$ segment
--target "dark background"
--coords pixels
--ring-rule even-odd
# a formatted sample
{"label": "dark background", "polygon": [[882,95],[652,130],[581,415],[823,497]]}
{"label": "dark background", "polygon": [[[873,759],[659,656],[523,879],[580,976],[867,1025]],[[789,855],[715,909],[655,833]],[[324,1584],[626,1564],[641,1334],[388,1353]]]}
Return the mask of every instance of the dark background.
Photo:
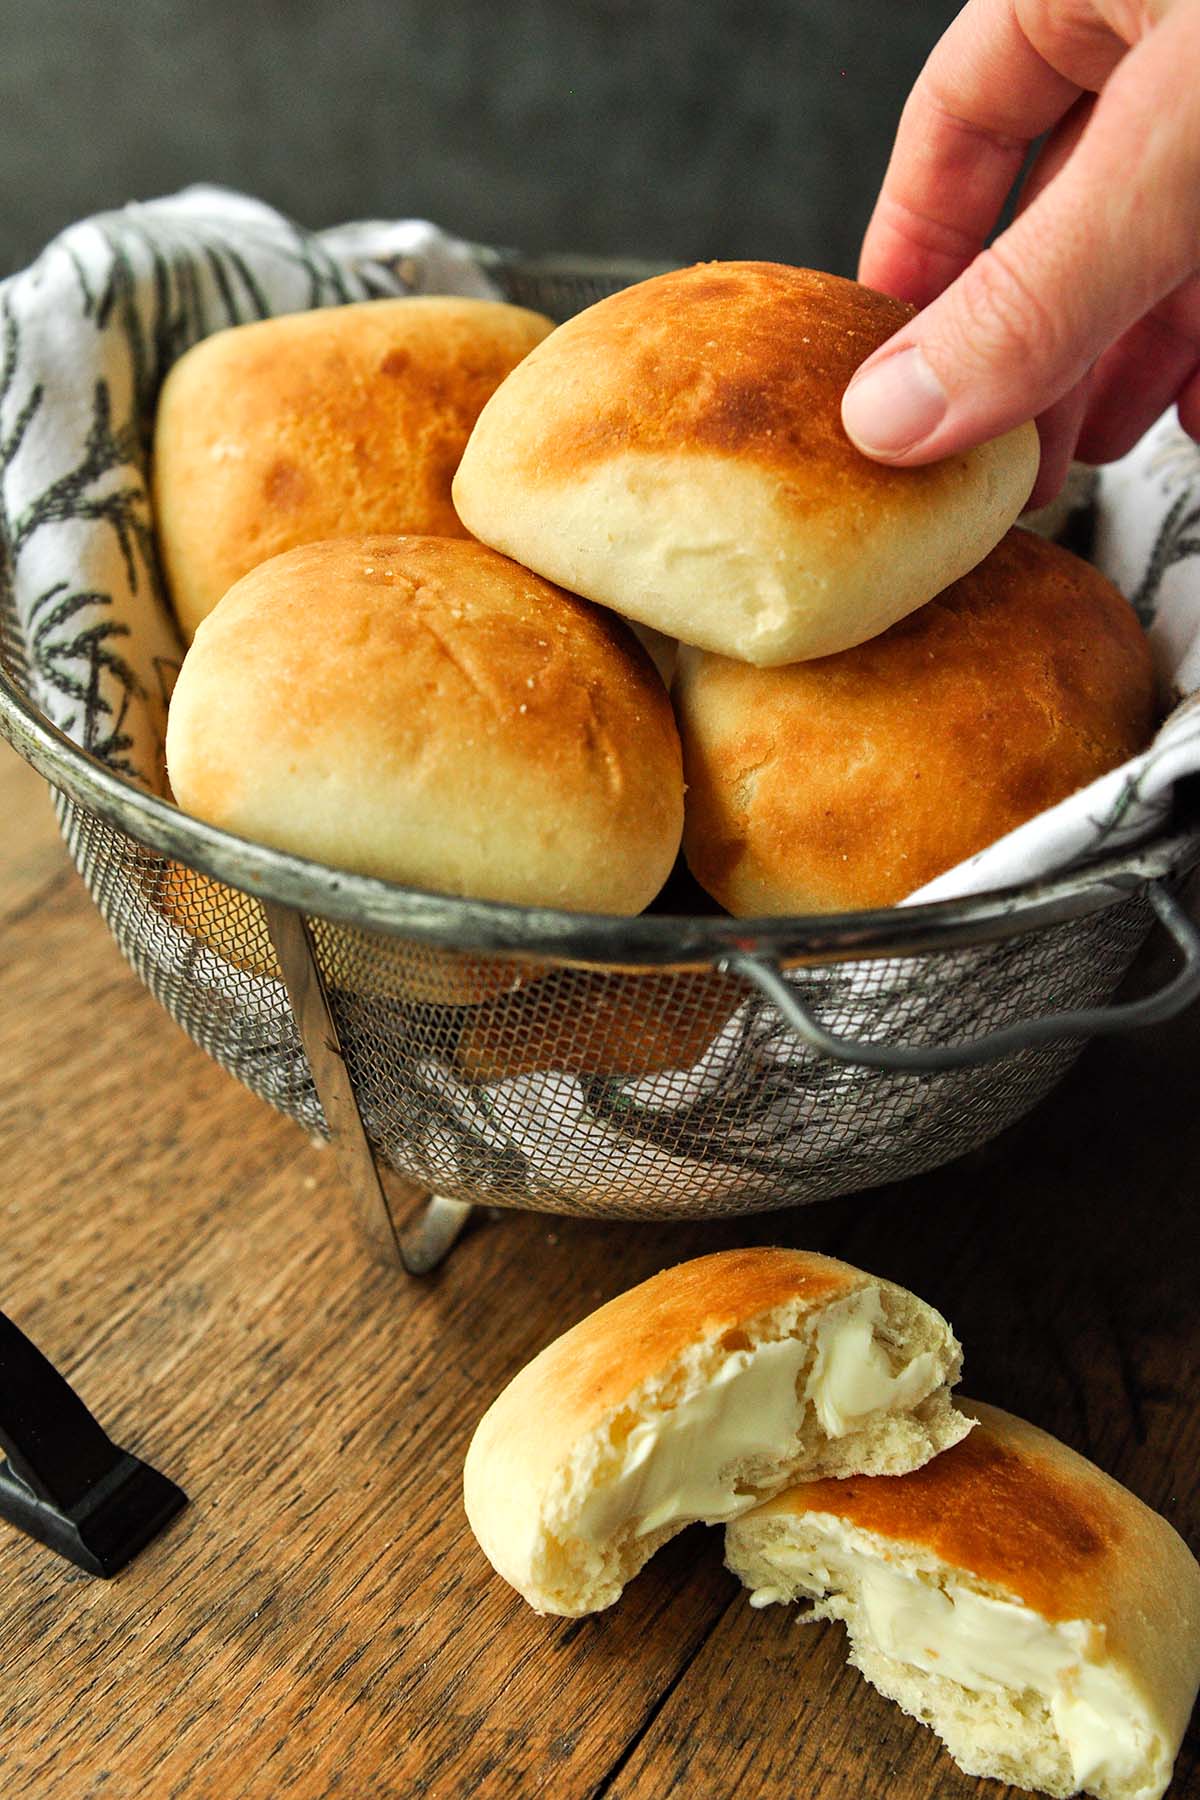
{"label": "dark background", "polygon": [[22,265],[65,223],[91,212],[208,179],[251,191],[314,227],[356,217],[425,216],[471,239],[527,248],[655,257],[770,256],[851,273],[903,99],[930,47],[958,8],[954,0],[489,0],[45,0],[0,0],[0,273]]}

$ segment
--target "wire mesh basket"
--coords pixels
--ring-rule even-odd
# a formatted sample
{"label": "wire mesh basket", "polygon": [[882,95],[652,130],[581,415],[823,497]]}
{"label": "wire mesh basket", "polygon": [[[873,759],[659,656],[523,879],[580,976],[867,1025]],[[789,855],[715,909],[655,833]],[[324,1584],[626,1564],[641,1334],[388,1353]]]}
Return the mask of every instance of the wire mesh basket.
{"label": "wire mesh basket", "polygon": [[[1170,1015],[1200,985],[1200,947],[1168,884],[1200,858],[1200,831],[1188,825],[1066,877],[961,901],[848,915],[750,921],[660,907],[636,919],[596,918],[423,894],[253,845],[187,817],[80,750],[42,716],[30,695],[27,649],[14,610],[0,613],[0,730],[52,785],[66,843],[103,917],[133,969],[190,1037],[247,1087],[312,1132],[333,1137],[367,1212],[412,1267],[433,1262],[474,1203],[634,1219],[734,1214],[846,1194],[935,1167],[981,1144],[1030,1109],[1064,1073],[1088,1034]],[[487,264],[507,298],[562,318],[647,271],[642,268],[491,256]],[[1181,944],[1184,969],[1154,998],[1106,1008],[1157,912]],[[441,1197],[418,1243],[397,1230],[388,1189]]]}

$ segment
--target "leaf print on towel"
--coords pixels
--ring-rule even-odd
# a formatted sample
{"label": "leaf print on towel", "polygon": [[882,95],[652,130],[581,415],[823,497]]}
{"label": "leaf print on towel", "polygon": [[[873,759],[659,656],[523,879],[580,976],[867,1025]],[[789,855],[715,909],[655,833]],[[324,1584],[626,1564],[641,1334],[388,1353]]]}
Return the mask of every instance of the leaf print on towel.
{"label": "leaf print on towel", "polygon": [[[91,591],[70,591],[67,582],[58,582],[39,598],[31,611],[30,662],[42,682],[60,696],[78,702],[80,711],[62,725],[88,750],[117,771],[136,777],[137,772],[126,756],[133,742],[125,728],[130,701],[145,698],[145,690],[128,662],[114,651],[113,640],[130,638],[130,627],[111,617],[97,616],[96,608],[105,606],[108,596]],[[119,696],[114,702],[111,684],[103,681],[105,671],[115,679]],[[82,621],[72,634],[70,627],[74,620]]]}
{"label": "leaf print on towel", "polygon": [[[131,590],[138,591],[141,570],[156,568],[155,549],[147,496],[143,484],[130,476],[129,465],[136,460],[136,435],[132,422],[113,429],[112,406],[108,382],[99,378],[94,385],[91,424],[78,462],[51,483],[11,519],[10,550],[16,558],[36,531],[71,520],[101,521],[111,527],[119,544]],[[123,477],[119,486],[103,491],[104,479],[113,476]]]}
{"label": "leaf print on towel", "polygon": [[414,291],[494,292],[471,250],[419,221],[345,226],[325,235],[311,233],[261,203],[228,191],[200,186],[166,200],[137,203],[68,227],[30,268],[0,282],[0,622],[6,663],[51,720],[119,772],[162,794],[166,701],[182,653],[158,559],[149,489],[154,420],[162,382],[171,365],[192,345],[217,330],[283,313]]}

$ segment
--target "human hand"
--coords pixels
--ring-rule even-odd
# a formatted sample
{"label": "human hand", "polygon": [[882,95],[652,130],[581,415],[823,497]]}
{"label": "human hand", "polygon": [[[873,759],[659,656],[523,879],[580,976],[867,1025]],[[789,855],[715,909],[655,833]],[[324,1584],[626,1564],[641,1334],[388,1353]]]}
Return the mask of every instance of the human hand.
{"label": "human hand", "polygon": [[[1059,490],[1072,454],[1097,463],[1123,455],[1173,400],[1185,431],[1200,438],[1200,0],[969,0],[931,55],[903,111],[891,160],[861,252],[859,279],[925,308],[857,371],[842,404],[846,431],[865,453],[892,464],[915,465],[943,458],[1037,416],[1043,461],[1030,504],[1042,505]],[[988,249],[983,247],[1035,137],[1050,133],[1023,190],[1018,216]]]}

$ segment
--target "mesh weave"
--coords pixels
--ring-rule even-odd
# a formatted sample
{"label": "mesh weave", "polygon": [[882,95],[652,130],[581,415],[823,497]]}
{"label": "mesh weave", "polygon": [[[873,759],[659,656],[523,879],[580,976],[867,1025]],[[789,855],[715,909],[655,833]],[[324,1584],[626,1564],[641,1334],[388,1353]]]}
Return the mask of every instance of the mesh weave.
{"label": "mesh weave", "polygon": [[[854,1191],[936,1166],[983,1142],[1035,1104],[1064,1072],[1079,1045],[1060,1043],[1026,1050],[989,1065],[921,1075],[868,1070],[825,1060],[799,1045],[767,1001],[713,970],[614,972],[453,952],[327,920],[312,919],[313,941],[368,1134],[385,1162],[416,1181],[457,1198],[571,1213],[679,1217],[750,1211]],[[192,1039],[248,1087],[316,1133],[325,1131],[323,1118],[258,902],[166,859],[60,796],[64,836],[98,906],[132,967]],[[930,1045],[981,1034],[1046,1012],[1103,1003],[1119,980],[1146,930],[1149,908],[1138,895],[1083,919],[969,949],[832,964],[789,976],[800,997],[834,1028],[874,1042]]]}

